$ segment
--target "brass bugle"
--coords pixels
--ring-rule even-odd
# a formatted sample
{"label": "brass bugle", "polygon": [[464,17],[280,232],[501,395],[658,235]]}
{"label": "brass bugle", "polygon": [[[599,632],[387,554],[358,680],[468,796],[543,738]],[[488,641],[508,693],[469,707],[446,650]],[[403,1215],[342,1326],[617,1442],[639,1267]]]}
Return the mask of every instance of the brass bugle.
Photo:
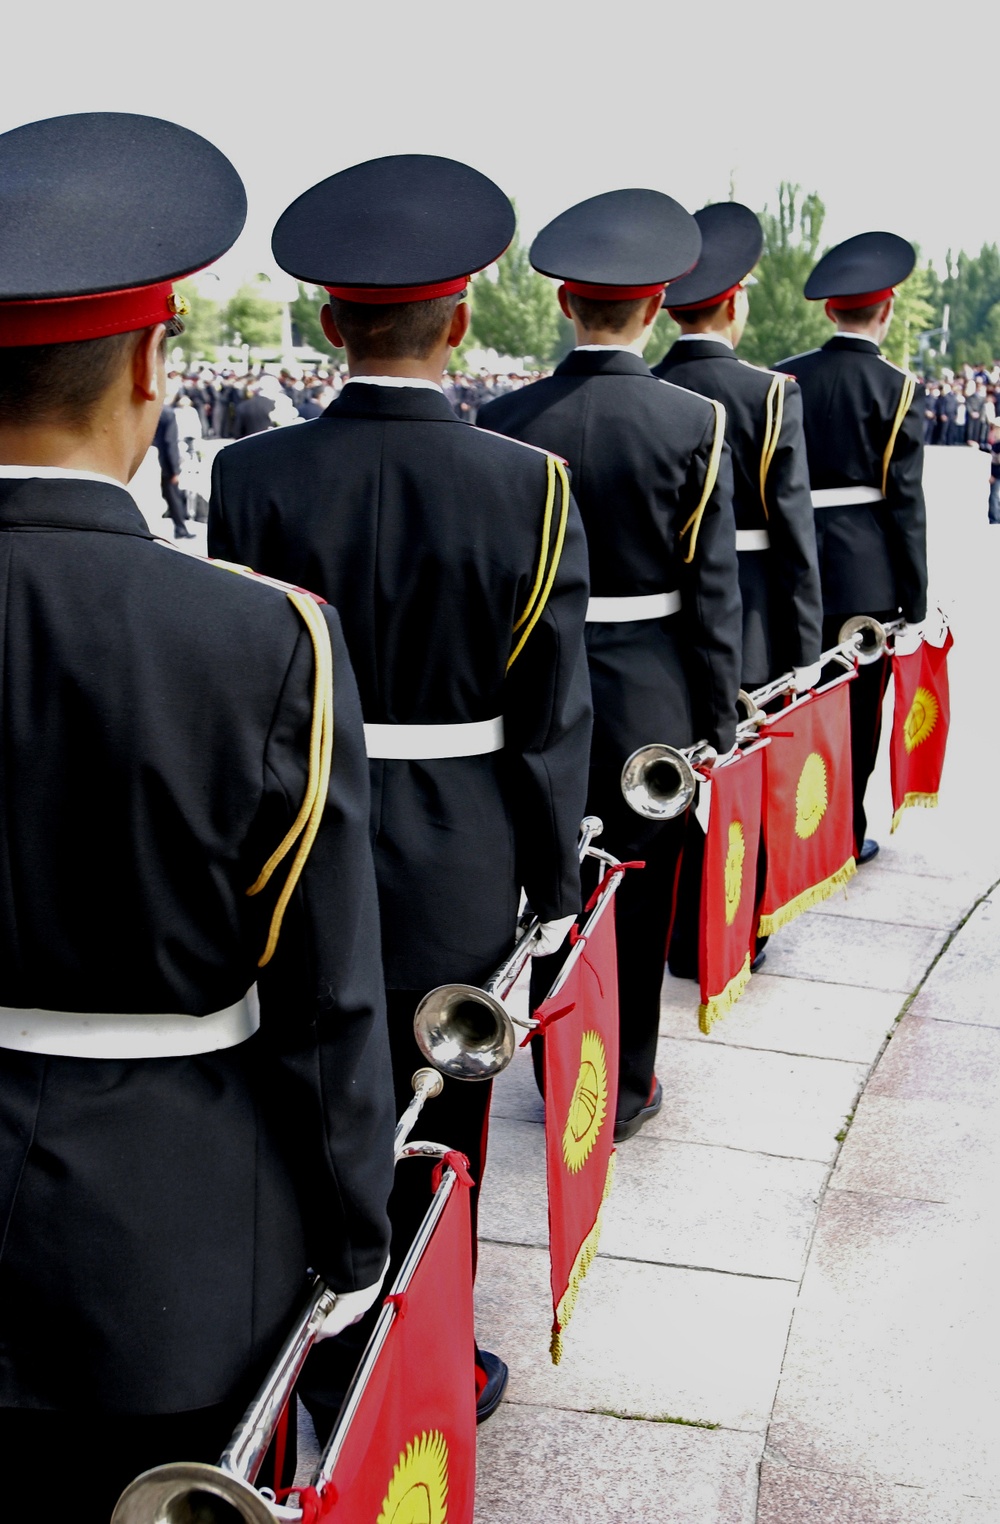
{"label": "brass bugle", "polygon": [[[321,1325],[336,1304],[337,1294],[317,1275],[303,1307],[264,1380],[216,1465],[200,1462],[175,1462],[159,1466],[140,1475],[128,1485],[115,1506],[110,1524],[271,1524],[302,1519],[300,1510],[279,1505],[267,1491],[258,1490],[253,1484]],[[412,1076],[414,1095],[394,1130],[394,1156],[397,1161],[406,1154],[409,1136],[426,1101],[441,1093],[443,1079],[435,1069],[421,1068]]]}
{"label": "brass bugle", "polygon": [[[675,818],[687,811],[697,791],[696,766],[718,755],[706,741],[681,750],[663,743],[651,743],[638,749],[626,760],[621,777],[621,788],[628,806],[646,819],[661,821]],[[900,619],[884,625],[871,616],[861,615],[848,619],[839,629],[837,645],[820,654],[821,665],[838,661],[845,669],[872,664],[886,652],[889,637],[902,628]],[[745,717],[736,726],[737,744],[752,740],[769,717],[762,706],[779,696],[795,690],[794,672],[787,672],[749,693],[741,689],[736,700]]]}
{"label": "brass bugle", "polygon": [[[451,1078],[477,1082],[495,1077],[511,1062],[517,1044],[515,1027],[527,1025],[512,1017],[503,1002],[522,972],[537,941],[541,925],[539,917],[531,914],[520,922],[520,933],[510,953],[481,987],[459,982],[441,985],[428,993],[419,1003],[414,1016],[414,1037],[423,1056],[437,1069]],[[597,817],[587,815],[581,823],[577,850],[582,861],[593,840],[603,831],[603,824]]]}

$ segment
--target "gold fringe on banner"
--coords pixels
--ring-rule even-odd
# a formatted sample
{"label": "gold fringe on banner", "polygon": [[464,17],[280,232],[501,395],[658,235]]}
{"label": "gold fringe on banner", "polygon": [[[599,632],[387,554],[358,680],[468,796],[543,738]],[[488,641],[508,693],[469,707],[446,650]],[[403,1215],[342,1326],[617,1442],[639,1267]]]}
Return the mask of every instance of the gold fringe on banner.
{"label": "gold fringe on banner", "polygon": [[931,793],[909,792],[904,795],[901,805],[894,813],[891,826],[890,834],[895,832],[906,809],[911,807],[934,808],[938,806],[939,796],[937,792]]}
{"label": "gold fringe on banner", "polygon": [[560,1363],[563,1351],[562,1333],[573,1315],[583,1280],[597,1254],[602,1225],[603,1207],[609,1196],[612,1188],[616,1163],[616,1152],[610,1154],[601,1204],[593,1226],[580,1248],[570,1274],[567,1288],[558,1304],[552,1327],[550,1343],[550,1355],[554,1366]]}
{"label": "gold fringe on banner", "polygon": [[820,883],[804,891],[771,914],[760,916],[758,935],[769,936],[791,923],[802,913],[827,899],[839,889],[844,888],[856,872],[856,862],[853,855],[841,868]]}
{"label": "gold fringe on banner", "polygon": [[748,952],[741,968],[720,993],[699,1006],[698,1016],[700,1029],[703,1034],[708,1034],[715,1022],[727,1014],[741,997],[751,977],[751,958]]}

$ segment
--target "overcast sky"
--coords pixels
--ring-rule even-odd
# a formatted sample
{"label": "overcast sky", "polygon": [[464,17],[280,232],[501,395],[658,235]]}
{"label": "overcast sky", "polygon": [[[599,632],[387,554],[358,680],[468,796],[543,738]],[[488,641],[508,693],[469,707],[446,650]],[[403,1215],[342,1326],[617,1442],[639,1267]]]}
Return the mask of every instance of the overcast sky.
{"label": "overcast sky", "polygon": [[[367,0],[367,4],[171,4],[96,0],[71,10],[18,0],[19,16],[5,20],[0,130],[61,112],[113,109],[167,116],[202,133],[228,153],[246,182],[251,206],[247,229],[226,265],[227,284],[236,273],[270,269],[269,231],[284,206],[310,184],[354,162],[393,152],[429,152],[463,159],[490,175],[518,202],[527,235],[576,199],[622,186],[650,186],[670,193],[690,209],[727,196],[732,175],[737,198],[759,210],[783,178],[819,191],[827,206],[826,240],[833,242],[864,229],[887,228],[915,241],[940,265],[948,247],[975,250],[1000,236],[990,168],[992,35],[982,10],[967,28],[956,6],[937,23],[916,7],[878,0],[843,0],[834,8],[775,0],[656,5],[627,0],[498,0],[491,4]],[[951,83],[976,78],[977,47],[983,49],[982,90],[967,105],[984,113],[977,127]]]}

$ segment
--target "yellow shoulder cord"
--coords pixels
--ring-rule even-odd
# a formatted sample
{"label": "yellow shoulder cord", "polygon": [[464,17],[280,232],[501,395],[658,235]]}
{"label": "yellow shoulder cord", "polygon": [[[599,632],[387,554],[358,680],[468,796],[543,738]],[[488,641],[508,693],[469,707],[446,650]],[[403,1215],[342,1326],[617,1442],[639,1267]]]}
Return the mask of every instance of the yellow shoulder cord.
{"label": "yellow shoulder cord", "polygon": [[297,592],[288,592],[287,596],[305,623],[313,645],[315,668],[308,773],[306,793],[296,818],[282,842],[268,860],[255,883],[246,892],[253,897],[265,888],[274,872],[298,841],[299,846],[274,910],[265,949],[257,964],[262,968],[271,960],[277,945],[285,912],[303,870],[318,831],[326,803],[333,753],[333,661],[329,629],[319,607],[312,598]]}
{"label": "yellow shoulder cord", "polygon": [[[510,670],[544,611],[554,583],[561,557],[568,519],[570,496],[569,482],[564,463],[550,456],[547,460],[547,491],[540,556],[534,587],[525,609],[515,625],[513,634],[525,626],[518,642],[508,660],[506,670]],[[560,484],[560,513],[554,544],[549,552],[556,480],[557,476]]]}
{"label": "yellow shoulder cord", "polygon": [[690,564],[694,557],[700,524],[707,504],[716,484],[725,436],[725,427],[726,415],[724,407],[713,399],[709,399],[715,412],[715,431],[701,496],[696,508],[680,531],[680,540],[690,531],[691,537],[688,552],[684,559],[685,564]]}
{"label": "yellow shoulder cord", "polygon": [[881,490],[884,498],[886,494],[888,475],[892,455],[897,438],[904,419],[912,403],[915,392],[916,382],[914,377],[908,374],[905,378],[888,443],[883,457],[882,482]]}
{"label": "yellow shoulder cord", "polygon": [[779,441],[783,417],[784,387],[785,377],[779,374],[774,376],[766,400],[766,418],[760,465],[760,493],[765,519],[769,517],[766,495],[766,479]]}

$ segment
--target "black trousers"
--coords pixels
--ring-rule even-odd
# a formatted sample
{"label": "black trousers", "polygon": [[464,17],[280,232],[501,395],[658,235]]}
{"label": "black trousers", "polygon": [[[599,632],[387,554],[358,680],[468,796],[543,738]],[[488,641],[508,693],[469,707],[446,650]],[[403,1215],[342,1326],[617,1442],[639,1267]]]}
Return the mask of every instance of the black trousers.
{"label": "black trousers", "polygon": [[[886,656],[866,666],[860,666],[857,678],[849,684],[851,727],[851,754],[853,801],[853,823],[856,851],[860,850],[866,835],[867,823],[864,801],[869,780],[876,764],[882,728],[882,707],[891,669],[891,660]],[[823,645],[826,650],[836,643],[839,630],[846,616],[829,616],[824,620]],[[881,611],[873,616],[883,623],[896,619],[896,611]],[[835,666],[824,670],[822,681],[826,682],[843,671]]]}
{"label": "black trousers", "polygon": [[[411,1137],[442,1143],[468,1156],[474,1186],[470,1194],[473,1268],[476,1262],[479,1190],[486,1159],[488,1121],[492,1083],[461,1081],[445,1077],[442,1095],[426,1102]],[[322,1444],[328,1436],[382,1306],[380,1298],[368,1314],[339,1337],[317,1345],[310,1355],[299,1388]],[[433,1159],[403,1159],[398,1165],[388,1208],[392,1232],[390,1269],[385,1282],[386,1292],[408,1251],[432,1199]],[[386,998],[397,1118],[413,1096],[411,1080],[416,1069],[428,1066],[413,1037],[413,1014],[424,991],[389,991]]]}
{"label": "black trousers", "polygon": [[176,529],[185,527],[187,515],[185,495],[167,473],[161,471],[161,491],[171,518]]}
{"label": "black trousers", "polygon": [[[134,1478],[154,1466],[183,1460],[216,1463],[245,1410],[246,1399],[238,1402],[176,1415],[123,1415],[27,1409],[0,1409],[0,1485],[4,1501],[2,1517],[31,1519],[32,1524],[108,1524],[119,1495]],[[294,1419],[290,1425],[283,1484],[290,1485],[295,1471]],[[266,1459],[257,1483],[273,1483],[272,1457]]]}
{"label": "black trousers", "polygon": [[[618,857],[644,859],[646,867],[627,872],[615,898],[620,1036],[619,1081],[616,1119],[629,1119],[648,1103],[653,1086],[660,1013],[660,999],[684,828],[683,818],[655,827],[640,846],[634,839],[622,848],[614,839],[614,826],[599,843]],[[569,949],[566,945],[550,958],[533,960],[531,979],[531,998],[533,1009],[544,999]],[[584,871],[584,897],[594,888],[598,871],[588,861]],[[605,814],[610,817],[612,812],[606,801]]]}

